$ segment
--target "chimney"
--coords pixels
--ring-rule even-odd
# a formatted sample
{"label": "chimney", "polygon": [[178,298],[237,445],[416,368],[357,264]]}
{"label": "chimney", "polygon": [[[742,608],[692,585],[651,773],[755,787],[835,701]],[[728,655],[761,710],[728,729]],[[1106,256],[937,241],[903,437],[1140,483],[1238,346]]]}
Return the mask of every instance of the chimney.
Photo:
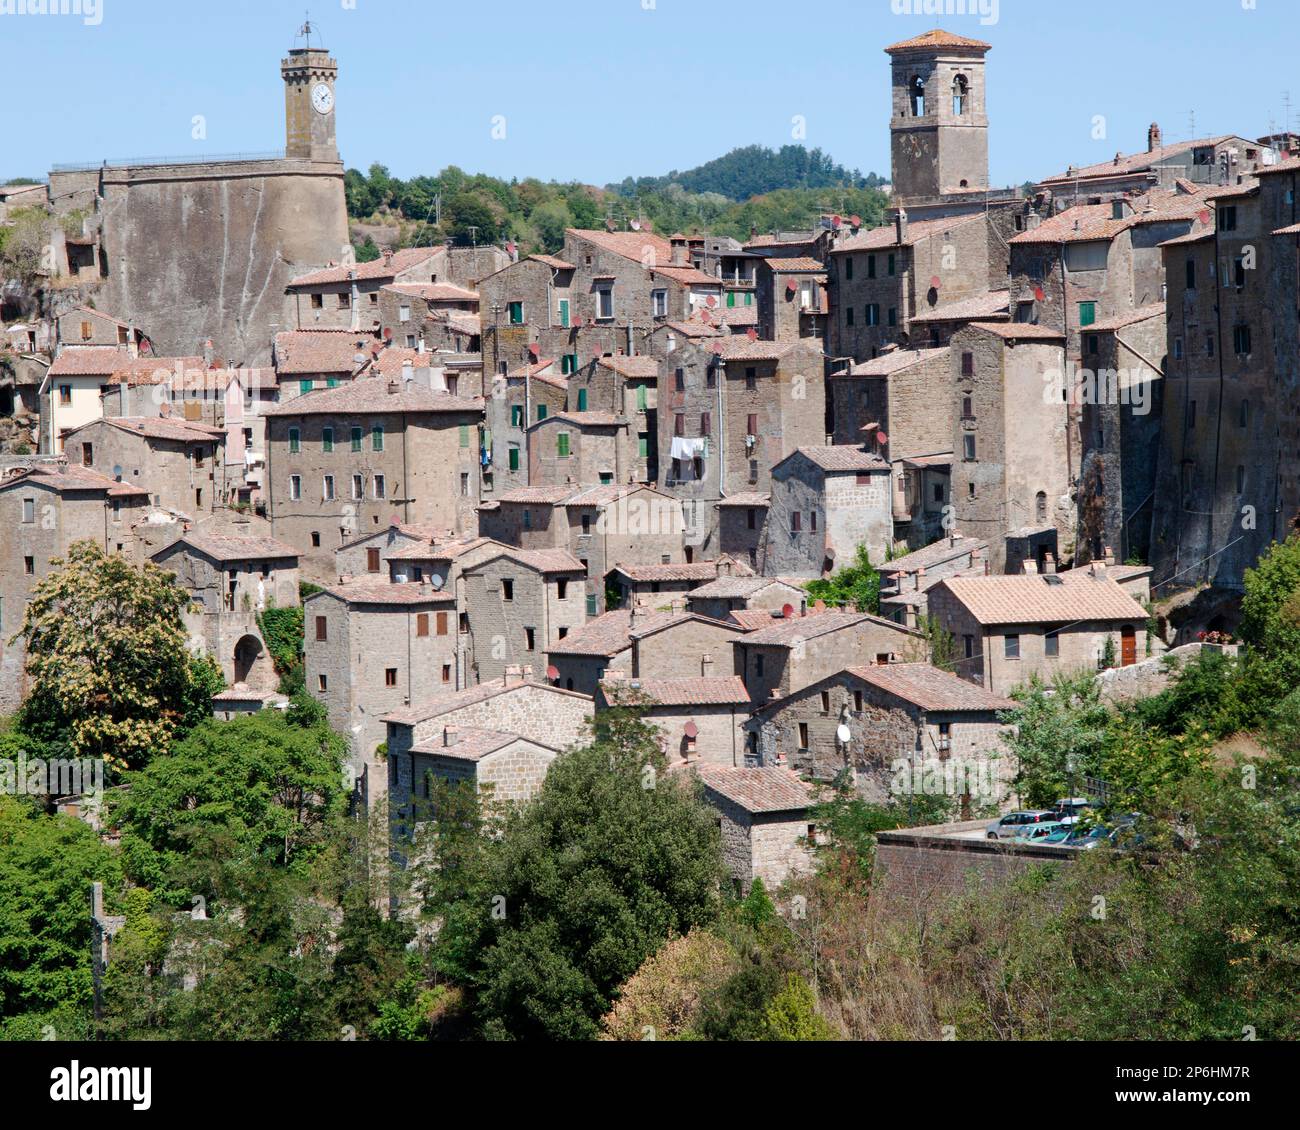
{"label": "chimney", "polygon": [[921,591],[922,587],[922,581],[926,573],[925,567],[919,567],[914,574],[916,591]]}
{"label": "chimney", "polygon": [[756,224],[751,223],[749,238],[751,245],[757,238],[759,233]]}
{"label": "chimney", "polygon": [[1037,575],[1037,570],[1036,563],[1031,559],[1025,559],[1022,563],[1022,573],[1026,575]]}
{"label": "chimney", "polygon": [[1162,137],[1160,128],[1157,123],[1152,123],[1149,128],[1148,133],[1148,152],[1153,152],[1162,147]]}
{"label": "chimney", "polygon": [[908,234],[908,217],[905,209],[899,208],[896,213],[895,221],[896,233],[896,242],[901,245],[906,242]]}
{"label": "chimney", "polygon": [[673,266],[682,266],[686,265],[686,244],[684,239],[680,238],[674,238],[671,242],[671,262]]}
{"label": "chimney", "polygon": [[675,615],[681,615],[685,613],[686,609],[686,601],[684,597],[677,596],[673,598],[670,603],[671,612]]}
{"label": "chimney", "polygon": [[712,677],[714,673],[714,660],[712,654],[703,654],[701,661],[701,673],[702,677],[707,678]]}
{"label": "chimney", "polygon": [[1106,566],[1113,566],[1116,562],[1113,547],[1109,546],[1104,547],[1103,561]]}
{"label": "chimney", "polygon": [[410,382],[413,380],[414,370],[413,362],[409,359],[404,359],[402,366],[402,382]]}
{"label": "chimney", "polygon": [[397,395],[401,390],[401,385],[399,381],[392,379],[390,379],[387,385],[387,391],[389,395]]}
{"label": "chimney", "polygon": [[1090,573],[1095,579],[1102,580],[1106,578],[1107,568],[1105,562],[1093,562],[1090,568]]}
{"label": "chimney", "polygon": [[1044,567],[1044,573],[1049,575],[1057,573],[1057,565],[1055,556],[1051,553],[1045,554]]}
{"label": "chimney", "polygon": [[449,748],[457,746],[459,738],[459,731],[457,727],[449,725],[444,728],[444,747]]}
{"label": "chimney", "polygon": [[503,679],[503,685],[510,686],[518,683],[523,680],[523,669],[518,665],[508,665],[505,669]]}
{"label": "chimney", "polygon": [[134,323],[133,321],[128,324],[127,345],[128,355],[132,358],[138,358],[138,345],[136,339],[136,332]]}
{"label": "chimney", "polygon": [[719,577],[726,576],[730,577],[734,575],[734,562],[729,558],[723,557],[718,560],[717,569],[717,574]]}
{"label": "chimney", "polygon": [[955,527],[949,532],[949,546],[954,548],[957,541],[961,536]]}

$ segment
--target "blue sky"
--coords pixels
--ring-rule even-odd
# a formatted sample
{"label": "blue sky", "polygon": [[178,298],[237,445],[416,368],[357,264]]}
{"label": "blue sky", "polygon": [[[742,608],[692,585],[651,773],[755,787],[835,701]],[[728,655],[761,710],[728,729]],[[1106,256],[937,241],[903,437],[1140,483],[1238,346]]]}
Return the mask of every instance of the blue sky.
{"label": "blue sky", "polygon": [[[1296,0],[1167,0],[998,0],[997,23],[985,26],[978,15],[925,16],[892,9],[923,6],[924,0],[315,0],[311,17],[340,63],[338,125],[341,153],[350,167],[381,161],[403,178],[451,164],[504,177],[534,176],[599,184],[690,167],[743,144],[786,144],[796,114],[807,120],[806,145],[820,147],[847,166],[888,174],[889,72],[883,46],[937,25],[990,42],[991,175],[994,185],[1016,183],[1144,147],[1148,123],[1159,121],[1167,141],[1188,137],[1192,110],[1198,135],[1238,132],[1255,136],[1282,125],[1300,18]],[[93,27],[77,16],[0,15],[0,48],[8,106],[0,178],[47,173],[51,164],[117,158],[269,151],[283,147],[283,99],[278,61],[302,22],[309,0],[100,0],[103,20]],[[1300,129],[1300,76],[1292,87],[1291,127]],[[207,140],[191,138],[195,115],[206,118]],[[1092,138],[1095,115],[1106,116],[1106,138]],[[505,116],[505,139],[492,138],[493,116]],[[1,12],[26,0],[0,0]]]}

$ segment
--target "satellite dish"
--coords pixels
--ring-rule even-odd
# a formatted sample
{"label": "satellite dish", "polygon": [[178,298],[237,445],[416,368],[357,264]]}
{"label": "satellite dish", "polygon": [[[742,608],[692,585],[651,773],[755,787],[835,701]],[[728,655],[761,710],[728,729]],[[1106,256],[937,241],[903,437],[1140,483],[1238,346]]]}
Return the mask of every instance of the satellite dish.
{"label": "satellite dish", "polygon": [[837,740],[842,744],[847,745],[851,739],[851,732],[849,727],[842,722],[838,727],[836,733]]}
{"label": "satellite dish", "polygon": [[792,294],[796,292],[798,288],[798,283],[793,278],[787,281],[787,292]]}
{"label": "satellite dish", "polygon": [[548,666],[546,674],[548,679],[553,681],[558,680],[560,676],[560,671],[553,665]]}
{"label": "satellite dish", "polygon": [[931,277],[930,286],[935,289],[939,289],[941,285],[941,281],[940,277],[936,275]]}
{"label": "satellite dish", "polygon": [[390,326],[389,328],[385,328],[383,334],[385,341],[391,341],[393,337],[393,332]]}
{"label": "satellite dish", "polygon": [[114,479],[120,481],[123,474],[123,468],[119,465],[114,465],[112,472]]}
{"label": "satellite dish", "polygon": [[783,606],[782,611],[782,616],[788,619],[793,617],[795,611],[794,606],[788,603]]}
{"label": "satellite dish", "polygon": [[698,736],[698,726],[692,721],[688,721],[684,727],[684,732],[687,737],[693,739]]}
{"label": "satellite dish", "polygon": [[889,441],[887,433],[880,431],[877,434],[877,440],[882,445],[887,445]]}
{"label": "satellite dish", "polygon": [[1045,297],[1045,293],[1042,287],[1036,287],[1034,293],[1036,301],[1043,301]]}
{"label": "satellite dish", "polygon": [[441,591],[445,584],[445,579],[441,576],[437,574],[432,574],[430,578],[430,583],[434,590]]}
{"label": "satellite dish", "polygon": [[706,304],[711,308],[717,305],[718,303],[717,297],[711,294],[706,297]]}
{"label": "satellite dish", "polygon": [[747,332],[747,337],[752,342],[757,341],[759,336],[757,330],[751,327]]}
{"label": "satellite dish", "polygon": [[850,225],[855,228],[861,227],[862,223],[861,217],[855,214],[849,217]]}

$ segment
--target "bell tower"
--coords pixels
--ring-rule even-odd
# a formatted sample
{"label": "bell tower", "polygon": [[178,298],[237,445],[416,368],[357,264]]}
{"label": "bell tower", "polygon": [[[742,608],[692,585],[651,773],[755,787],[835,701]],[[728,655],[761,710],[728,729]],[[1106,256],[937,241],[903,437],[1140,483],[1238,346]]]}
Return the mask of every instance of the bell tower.
{"label": "bell tower", "polygon": [[337,62],[325,49],[311,46],[312,26],[308,22],[299,33],[306,39],[307,46],[293,48],[281,64],[286,96],[286,158],[339,163],[335,126],[335,87],[338,71]]}
{"label": "bell tower", "polygon": [[985,99],[985,53],[992,48],[989,44],[937,29],[886,48],[892,67],[891,161],[893,197],[898,204],[936,199],[942,196],[988,189],[988,123]]}

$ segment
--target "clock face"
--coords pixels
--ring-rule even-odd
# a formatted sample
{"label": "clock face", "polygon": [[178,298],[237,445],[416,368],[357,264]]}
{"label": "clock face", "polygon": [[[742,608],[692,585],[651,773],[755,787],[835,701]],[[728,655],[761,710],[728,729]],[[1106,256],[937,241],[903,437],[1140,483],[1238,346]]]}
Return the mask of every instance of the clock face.
{"label": "clock face", "polygon": [[334,97],[332,91],[326,83],[318,83],[313,89],[311,95],[312,104],[315,110],[322,115],[330,113],[334,104]]}

